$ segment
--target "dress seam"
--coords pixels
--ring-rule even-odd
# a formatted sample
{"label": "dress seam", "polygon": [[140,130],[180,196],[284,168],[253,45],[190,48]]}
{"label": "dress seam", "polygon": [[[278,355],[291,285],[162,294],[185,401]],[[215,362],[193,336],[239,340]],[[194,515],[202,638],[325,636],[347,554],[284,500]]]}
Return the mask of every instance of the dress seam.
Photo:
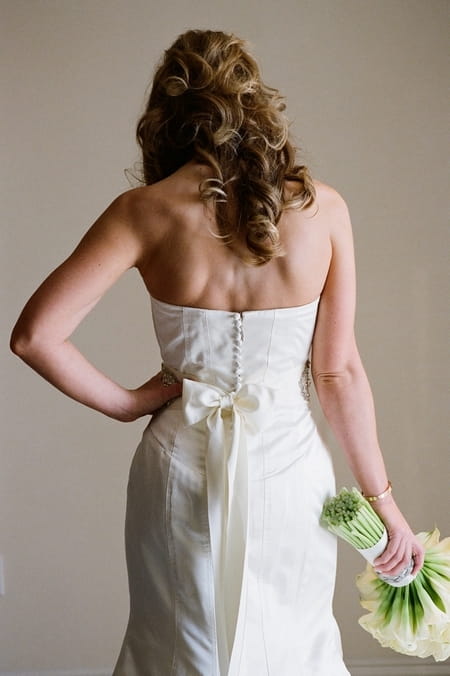
{"label": "dress seam", "polygon": [[176,558],[175,549],[169,523],[171,519],[172,491],[171,479],[172,477],[172,456],[169,457],[169,465],[167,477],[165,512],[164,514],[166,535],[167,539],[168,555],[170,563],[170,572],[174,582],[173,586],[174,612],[174,631],[173,652],[171,668],[171,676],[176,676],[178,645],[178,622],[179,618],[177,588]]}
{"label": "dress seam", "polygon": [[[220,676],[220,666],[218,666],[218,645],[217,622],[215,601],[214,569],[212,561],[211,532],[208,511],[206,506],[206,518],[208,537],[208,557],[209,563],[208,568],[210,579],[210,584],[208,585],[209,597],[209,603],[211,610],[211,614],[212,620],[211,624],[212,628],[212,636],[215,647],[215,653],[211,655],[211,662],[210,666],[212,675],[217,672],[217,676]],[[204,329],[204,334],[206,338],[206,346],[204,343],[205,352],[207,356],[205,361],[209,370],[211,362],[211,337],[209,321],[206,312],[202,312],[201,319]],[[208,489],[206,473],[206,467],[204,473],[206,490],[205,494],[207,502],[208,499]],[[206,453],[209,451],[206,447]]]}
{"label": "dress seam", "polygon": [[267,488],[265,476],[266,476],[266,457],[265,450],[266,450],[264,434],[262,432],[261,437],[262,454],[263,476],[264,478],[262,482],[263,498],[262,519],[261,554],[261,562],[258,579],[258,588],[260,603],[262,640],[264,648],[264,657],[268,676],[270,673],[266,638],[265,625],[264,599],[261,588],[261,578],[263,575],[263,570],[265,557],[264,554],[265,550],[264,545],[264,536],[266,524],[266,488]]}
{"label": "dress seam", "polygon": [[[211,620],[212,636],[215,647],[215,652],[211,656],[211,669],[213,669],[212,674],[217,673],[217,676],[220,676],[220,664],[218,668],[218,646],[217,621],[215,601],[214,569],[212,559],[211,536],[210,524],[207,506],[206,509],[206,518],[208,537],[208,561],[209,583],[208,587],[209,605],[211,612],[210,614],[212,621]],[[206,475],[205,480],[206,491],[205,495],[207,501],[207,492],[208,488]]]}
{"label": "dress seam", "polygon": [[269,370],[270,362],[270,358],[272,351],[272,344],[274,331],[276,320],[276,314],[274,311],[272,315],[272,320],[269,339],[267,344],[266,361],[263,379],[264,382],[266,382],[266,376]]}
{"label": "dress seam", "polygon": [[206,313],[203,313],[202,317],[202,321],[204,325],[205,331],[205,333],[207,337],[207,363],[208,369],[209,369],[211,362],[211,339],[209,322]]}

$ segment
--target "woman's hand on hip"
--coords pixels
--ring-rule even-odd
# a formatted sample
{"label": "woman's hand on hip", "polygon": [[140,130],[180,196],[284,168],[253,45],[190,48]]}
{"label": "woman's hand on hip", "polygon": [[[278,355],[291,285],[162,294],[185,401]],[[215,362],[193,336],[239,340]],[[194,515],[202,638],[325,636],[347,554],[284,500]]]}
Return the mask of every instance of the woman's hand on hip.
{"label": "woman's hand on hip", "polygon": [[182,392],[182,384],[177,382],[170,384],[164,384],[161,371],[139,387],[129,391],[131,396],[130,403],[129,416],[123,421],[132,421],[143,416],[153,414],[170,401],[181,396]]}

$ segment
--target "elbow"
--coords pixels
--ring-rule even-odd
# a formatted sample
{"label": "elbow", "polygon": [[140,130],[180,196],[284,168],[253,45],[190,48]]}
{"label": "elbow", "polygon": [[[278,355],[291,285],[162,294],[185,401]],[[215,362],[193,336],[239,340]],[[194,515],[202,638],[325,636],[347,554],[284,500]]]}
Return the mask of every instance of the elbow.
{"label": "elbow", "polygon": [[364,370],[359,352],[354,341],[353,345],[343,353],[331,355],[331,354],[322,355],[315,360],[313,351],[311,368],[313,381],[317,390],[329,391],[340,391],[352,386],[364,375]]}
{"label": "elbow", "polygon": [[357,378],[355,373],[350,366],[346,366],[335,370],[321,370],[312,374],[315,388],[320,405],[326,417],[329,418],[330,413],[332,414],[336,407],[341,408],[343,404],[351,398],[354,391]]}
{"label": "elbow", "polygon": [[13,330],[10,339],[10,349],[14,354],[26,362],[28,362],[39,349],[41,342],[38,337],[28,332],[22,328],[16,325]]}
{"label": "elbow", "polygon": [[352,384],[354,377],[354,371],[350,365],[349,365],[344,368],[337,370],[323,370],[312,373],[314,383],[317,390],[325,389],[336,390],[340,390]]}
{"label": "elbow", "polygon": [[30,350],[30,339],[25,335],[19,331],[15,328],[12,333],[10,339],[9,345],[12,352],[19,357],[23,359]]}
{"label": "elbow", "polygon": [[16,323],[14,327],[10,337],[9,345],[10,349],[15,355],[20,356],[24,349],[24,344],[25,342],[23,333],[19,330]]}
{"label": "elbow", "polygon": [[364,370],[358,352],[355,351],[349,358],[339,363],[320,366],[312,364],[312,375],[316,389],[321,390],[340,391],[352,386],[362,377]]}
{"label": "elbow", "polygon": [[340,361],[334,364],[326,364],[320,365],[313,362],[311,371],[315,387],[318,393],[323,394],[330,393],[331,395],[340,393],[350,389],[366,377],[359,353],[356,349],[345,361]]}

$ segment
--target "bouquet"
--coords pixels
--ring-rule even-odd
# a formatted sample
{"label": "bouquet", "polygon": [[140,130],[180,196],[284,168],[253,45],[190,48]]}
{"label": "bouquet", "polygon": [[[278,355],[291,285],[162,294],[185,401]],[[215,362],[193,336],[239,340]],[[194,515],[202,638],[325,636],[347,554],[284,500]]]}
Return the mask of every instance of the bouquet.
{"label": "bouquet", "polygon": [[387,533],[383,522],[355,487],[350,491],[344,488],[337,496],[326,501],[322,513],[322,520],[328,529],[354,546],[368,561],[365,572],[357,576],[356,583],[360,593],[360,604],[370,612],[359,619],[359,624],[384,646],[406,655],[422,657],[433,656],[436,661],[446,660],[450,655],[450,537],[439,542],[440,533],[436,527],[431,533],[420,533],[416,536],[422,541],[425,549],[424,565],[416,576],[411,575],[413,562],[396,577],[376,573],[371,565],[387,545]]}

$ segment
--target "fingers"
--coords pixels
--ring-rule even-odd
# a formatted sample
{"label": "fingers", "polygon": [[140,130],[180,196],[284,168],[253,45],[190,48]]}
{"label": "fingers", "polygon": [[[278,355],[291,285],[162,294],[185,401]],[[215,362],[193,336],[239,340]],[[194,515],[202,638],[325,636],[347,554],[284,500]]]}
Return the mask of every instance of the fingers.
{"label": "fingers", "polygon": [[385,551],[375,560],[374,565],[377,572],[389,575],[396,575],[402,571],[410,563],[411,559],[412,550],[401,536],[395,536],[390,539]]}
{"label": "fingers", "polygon": [[163,384],[162,386],[161,395],[164,399],[163,404],[182,395],[182,384],[177,382],[169,385]]}
{"label": "fingers", "polygon": [[168,378],[168,374],[164,372],[159,372],[156,377],[158,378],[159,383],[162,388],[161,393],[167,402],[168,401],[182,395],[182,383],[178,381],[173,377]]}
{"label": "fingers", "polygon": [[412,555],[414,562],[414,567],[412,571],[413,576],[414,575],[418,573],[422,567],[424,562],[424,552],[423,548],[419,548],[415,550],[413,550]]}
{"label": "fingers", "polygon": [[160,372],[150,380],[151,386],[149,390],[152,396],[152,401],[150,413],[153,413],[174,399],[180,397],[182,393],[182,383],[176,381],[169,383],[165,381],[162,374]]}
{"label": "fingers", "polygon": [[182,383],[165,381],[161,372],[155,375],[144,384],[132,391],[134,402],[133,410],[134,414],[133,419],[146,415],[152,415],[161,409],[171,401],[182,395]]}
{"label": "fingers", "polygon": [[410,565],[412,558],[414,562],[412,574],[416,574],[423,565],[424,557],[423,547],[412,534],[406,533],[397,533],[391,535],[387,546],[385,550],[374,562],[374,566],[377,572],[387,575],[393,576],[397,575]]}

